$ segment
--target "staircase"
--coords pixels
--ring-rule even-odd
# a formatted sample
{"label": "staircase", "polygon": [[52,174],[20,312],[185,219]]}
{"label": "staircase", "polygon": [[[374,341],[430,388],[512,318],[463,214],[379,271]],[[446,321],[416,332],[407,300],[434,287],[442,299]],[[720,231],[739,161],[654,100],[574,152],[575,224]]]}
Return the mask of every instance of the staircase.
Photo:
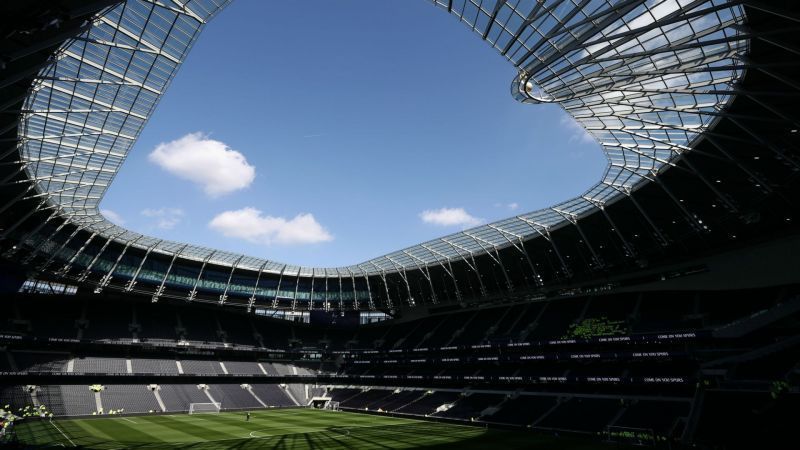
{"label": "staircase", "polygon": [[153,393],[160,408],[162,412],[166,412],[166,407],[158,391],[160,390],[160,386],[156,385],[151,385],[149,386],[148,386]]}

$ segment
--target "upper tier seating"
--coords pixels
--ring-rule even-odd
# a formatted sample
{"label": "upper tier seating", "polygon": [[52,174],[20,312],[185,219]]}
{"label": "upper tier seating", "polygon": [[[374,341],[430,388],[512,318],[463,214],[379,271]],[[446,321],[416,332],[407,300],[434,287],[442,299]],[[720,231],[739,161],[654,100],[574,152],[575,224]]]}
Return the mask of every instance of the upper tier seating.
{"label": "upper tier seating", "polygon": [[151,373],[174,374],[179,374],[176,362],[174,360],[158,359],[148,359],[132,358],[131,363],[133,373]]}
{"label": "upper tier seating", "polygon": [[198,374],[224,374],[224,372],[218,361],[183,360],[180,361],[183,373]]}
{"label": "upper tier seating", "polygon": [[74,366],[74,373],[128,373],[127,369],[126,360],[121,358],[100,358],[92,357],[86,358],[83,357],[79,358],[74,358],[73,362]]}
{"label": "upper tier seating", "polygon": [[[356,329],[322,328],[280,320],[244,314],[240,311],[228,309],[207,309],[205,305],[188,305],[163,302],[155,304],[87,297],[55,299],[44,296],[30,296],[12,299],[8,310],[13,312],[8,319],[0,322],[0,332],[40,337],[49,336],[107,341],[162,341],[176,346],[182,340],[220,345],[286,349],[293,345],[308,347],[327,346],[331,349],[355,348],[370,349],[377,347],[381,349],[431,347],[450,345],[473,345],[491,342],[547,341],[566,338],[575,325],[597,322],[616,324],[616,333],[650,333],[705,329],[709,330],[771,307],[789,295],[796,295],[796,289],[765,288],[746,291],[718,292],[666,292],[624,293],[564,298],[508,306],[486,307],[475,310],[459,310],[415,320],[373,324]],[[583,331],[603,333],[604,327],[583,327]],[[36,314],[43,308],[55,312],[59,316]]]}
{"label": "upper tier seating", "polygon": [[54,353],[31,351],[22,352],[18,351],[13,351],[11,355],[19,371],[44,372],[62,372],[66,371],[69,355],[58,353]]}

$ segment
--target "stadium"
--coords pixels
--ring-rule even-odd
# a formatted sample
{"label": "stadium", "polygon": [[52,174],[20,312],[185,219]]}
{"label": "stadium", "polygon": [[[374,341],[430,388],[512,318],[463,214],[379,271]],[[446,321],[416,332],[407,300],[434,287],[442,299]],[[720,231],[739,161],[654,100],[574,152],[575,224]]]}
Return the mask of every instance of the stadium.
{"label": "stadium", "polygon": [[100,213],[100,203],[202,29],[229,3],[225,0],[32,0],[0,3],[0,395],[1,445],[10,448],[282,448],[286,449],[437,448],[786,448],[794,441],[800,403],[800,151],[800,41],[800,11],[796,2],[760,0],[434,0],[430,5],[465,25],[464,39],[481,39],[509,62],[518,74],[510,83],[510,95],[529,108],[557,104],[600,145],[608,162],[601,181],[587,180],[584,193],[550,207],[479,225],[353,265],[327,268],[299,266],[140,234],[113,223]]}

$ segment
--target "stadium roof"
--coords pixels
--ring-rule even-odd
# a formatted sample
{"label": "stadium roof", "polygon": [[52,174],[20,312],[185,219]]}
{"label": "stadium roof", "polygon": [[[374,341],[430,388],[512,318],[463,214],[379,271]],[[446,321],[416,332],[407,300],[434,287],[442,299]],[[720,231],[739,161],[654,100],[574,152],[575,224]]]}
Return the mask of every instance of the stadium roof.
{"label": "stadium roof", "polygon": [[550,233],[626,196],[673,165],[715,121],[732,98],[736,83],[744,73],[740,59],[748,51],[748,40],[739,35],[745,14],[738,4],[721,1],[659,0],[435,1],[503,55],[520,73],[511,84],[511,94],[524,103],[557,102],[598,141],[609,161],[603,179],[589,188],[584,194],[551,207],[480,226],[346,267],[321,269],[286,265],[278,262],[149,237],[112,224],[100,214],[98,206],[141,131],[205,24],[228,3],[221,0],[131,0],[106,8],[81,33],[63,44],[49,64],[40,71],[24,104],[19,129],[19,149],[30,184],[24,195],[40,198],[38,209],[48,209],[95,236],[144,250],[217,265],[289,275],[334,277],[388,273],[423,268],[491,253],[533,238],[548,239]]}
{"label": "stadium roof", "polygon": [[784,233],[797,233],[800,120],[797,111],[800,18],[793,11],[756,0],[622,0],[470,1],[436,2],[505,56],[520,74],[511,82],[511,95],[524,103],[552,102],[561,106],[596,139],[609,159],[604,178],[580,196],[554,206],[449,235],[355,265],[336,268],[306,268],[149,237],[113,225],[100,215],[96,206],[202,27],[225,5],[208,1],[114,0],[36,0],[0,4],[0,75],[0,229],[0,264],[17,278],[40,277],[100,291],[107,289],[148,296],[260,309],[325,310],[396,309],[423,305],[449,309],[468,302],[512,301],[576,291],[599,292],[629,284],[687,276],[708,270],[701,257]]}

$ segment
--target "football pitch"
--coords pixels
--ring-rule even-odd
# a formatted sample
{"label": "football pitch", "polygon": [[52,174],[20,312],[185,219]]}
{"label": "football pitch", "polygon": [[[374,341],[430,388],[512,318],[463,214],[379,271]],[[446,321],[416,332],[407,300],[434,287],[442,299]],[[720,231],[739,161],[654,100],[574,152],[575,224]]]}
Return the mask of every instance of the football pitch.
{"label": "football pitch", "polygon": [[31,446],[54,447],[76,447],[98,449],[282,449],[290,450],[313,449],[403,449],[416,448],[469,450],[490,448],[505,449],[550,449],[555,448],[580,450],[598,447],[597,443],[567,438],[557,438],[521,431],[488,430],[480,427],[345,412],[308,409],[281,409],[277,410],[254,410],[248,423],[243,412],[191,415],[187,414],[69,419],[20,423],[17,427],[17,435],[20,441]]}

